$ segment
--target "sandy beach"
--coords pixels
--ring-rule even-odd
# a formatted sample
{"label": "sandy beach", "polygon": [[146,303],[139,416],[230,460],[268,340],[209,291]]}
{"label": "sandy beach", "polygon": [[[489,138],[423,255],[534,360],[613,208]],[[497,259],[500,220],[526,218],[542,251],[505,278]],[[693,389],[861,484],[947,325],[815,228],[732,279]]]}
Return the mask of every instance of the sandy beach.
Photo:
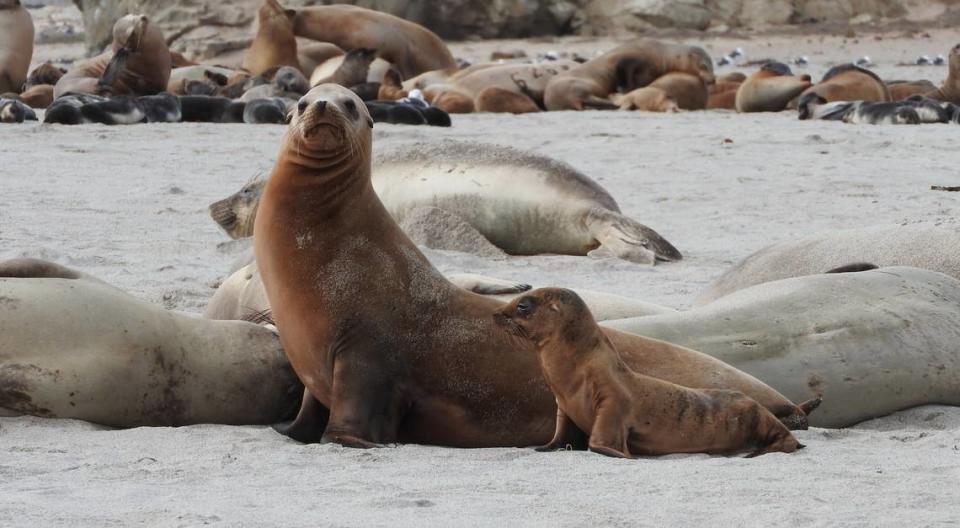
{"label": "sandy beach", "polygon": [[[363,452],[332,445],[300,445],[265,427],[203,426],[114,430],[71,420],[0,418],[0,526],[629,526],[957,526],[960,519],[960,408],[927,406],[841,430],[812,429],[796,435],[808,448],[793,455],[775,454],[753,459],[699,455],[621,461],[586,453],[539,454],[527,449],[462,450],[410,445]],[[650,267],[623,261],[564,256],[485,258],[465,253],[424,249],[431,261],[443,272],[472,272],[544,286],[589,287],[683,310],[724,270],[763,246],[816,232],[892,223],[954,222],[958,215],[958,194],[930,190],[931,185],[956,185],[960,131],[955,125],[865,126],[798,121],[795,114],[562,112],[549,114],[456,116],[450,129],[376,125],[374,150],[446,138],[511,146],[563,160],[598,181],[616,198],[625,214],[657,230],[685,254],[684,261]],[[231,125],[46,126],[35,124],[0,125],[0,258],[41,257],[90,273],[151,303],[198,316],[247,243],[229,241],[208,216],[207,206],[272,168],[284,127]],[[932,32],[930,37],[870,36],[841,48],[842,37],[765,37],[709,40],[714,57],[746,44],[751,58],[809,55],[814,78],[836,63],[869,53],[883,77],[944,79],[944,68],[896,66],[921,54],[946,53],[955,42],[948,32]],[[545,42],[464,43],[451,46],[459,56],[488,54],[491,49],[603,49],[604,41],[570,39]]]}

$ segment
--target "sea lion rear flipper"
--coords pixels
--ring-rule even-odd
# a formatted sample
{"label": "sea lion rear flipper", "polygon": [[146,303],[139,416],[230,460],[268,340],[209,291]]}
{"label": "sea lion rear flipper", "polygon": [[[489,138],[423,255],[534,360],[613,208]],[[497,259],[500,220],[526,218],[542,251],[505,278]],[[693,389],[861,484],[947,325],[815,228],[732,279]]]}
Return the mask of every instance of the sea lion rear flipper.
{"label": "sea lion rear flipper", "polygon": [[126,63],[131,53],[129,49],[125,48],[121,48],[114,55],[108,64],[103,74],[98,81],[98,88],[112,90],[118,76],[125,68]]}
{"label": "sea lion rear flipper", "polygon": [[818,395],[817,397],[802,403],[798,406],[803,413],[808,416],[821,405],[822,401],[822,396]]}
{"label": "sea lion rear flipper", "polygon": [[533,113],[542,111],[534,99],[526,95],[517,93],[497,87],[493,87],[482,90],[475,99],[476,112],[504,113],[519,114],[526,113]]}
{"label": "sea lion rear flipper", "polygon": [[48,278],[69,279],[73,280],[83,278],[82,274],[74,270],[58,264],[38,259],[28,258],[18,258],[0,262],[0,277],[9,278]]}
{"label": "sea lion rear flipper", "polygon": [[296,418],[291,422],[273,425],[273,429],[281,434],[299,442],[307,444],[321,442],[329,417],[329,410],[313,397],[305,388],[302,403]]}
{"label": "sea lion rear flipper", "polygon": [[635,262],[646,264],[654,264],[658,261],[677,261],[683,258],[682,254],[664,238],[648,227],[613,211],[593,207],[587,214],[584,220],[587,228],[600,246],[587,254],[594,258],[616,257]]}
{"label": "sea lion rear flipper", "polygon": [[491,295],[514,294],[525,292],[531,289],[531,285],[473,274],[452,274],[447,276],[447,279],[455,285],[459,287],[478,294],[485,295]]}
{"label": "sea lion rear flipper", "polygon": [[879,266],[871,263],[852,263],[826,271],[825,274],[831,274],[852,273],[861,272],[879,269]]}

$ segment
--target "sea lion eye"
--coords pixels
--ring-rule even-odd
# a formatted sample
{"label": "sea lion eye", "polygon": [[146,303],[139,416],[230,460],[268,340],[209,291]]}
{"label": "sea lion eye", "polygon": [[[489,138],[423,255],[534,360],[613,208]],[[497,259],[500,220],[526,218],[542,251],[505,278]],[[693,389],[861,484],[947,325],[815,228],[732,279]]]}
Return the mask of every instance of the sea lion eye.
{"label": "sea lion eye", "polygon": [[356,105],[354,101],[349,99],[344,102],[344,107],[347,112],[353,119],[357,119],[359,116]]}
{"label": "sea lion eye", "polygon": [[533,305],[532,301],[528,298],[524,298],[518,303],[517,308],[517,314],[524,316],[532,314],[533,310]]}

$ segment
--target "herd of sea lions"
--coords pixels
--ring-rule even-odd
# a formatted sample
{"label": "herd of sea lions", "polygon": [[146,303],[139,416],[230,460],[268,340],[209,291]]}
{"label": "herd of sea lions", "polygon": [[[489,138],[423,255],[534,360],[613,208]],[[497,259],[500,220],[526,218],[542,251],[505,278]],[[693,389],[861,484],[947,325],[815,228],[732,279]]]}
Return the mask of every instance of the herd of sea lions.
{"label": "herd of sea lions", "polygon": [[[449,113],[608,109],[667,111],[728,107],[743,112],[779,111],[795,105],[801,116],[850,122],[952,122],[958,48],[950,54],[951,73],[945,85],[885,83],[854,64],[835,68],[817,85],[780,63],[767,63],[751,76],[715,77],[711,58],[700,48],[649,41],[630,42],[592,60],[459,66],[436,34],[402,19],[356,7],[324,6],[294,11],[266,0],[242,70],[184,63],[145,16],[129,15],[116,22],[113,44],[102,54],[63,71],[47,63],[28,75],[33,29],[9,22],[30,20],[17,0],[0,1],[0,32],[1,118],[20,123],[43,107],[45,122],[124,124],[184,121],[288,124],[272,174],[209,206],[212,217],[232,239],[252,238],[253,252],[237,264],[211,300],[204,318],[192,318],[149,305],[93,277],[51,262],[24,258],[0,263],[0,414],[80,419],[116,427],[189,425],[198,423],[269,424],[294,440],[364,447],[416,443],[461,447],[534,446],[546,451],[569,448],[626,458],[690,452],[766,454],[803,448],[790,431],[814,426],[843,427],[917,405],[960,403],[960,256],[955,229],[918,224],[824,234],[764,249],[726,273],[686,313],[605,293],[531,286],[477,275],[442,276],[426,259],[409,220],[441,216],[508,255],[562,254],[620,258],[642,264],[678,261],[683,255],[656,231],[622,214],[614,198],[591,178],[555,160],[498,146],[447,141],[372,153],[372,129],[376,121],[450,125]],[[296,37],[310,37],[316,44],[298,47]]]}

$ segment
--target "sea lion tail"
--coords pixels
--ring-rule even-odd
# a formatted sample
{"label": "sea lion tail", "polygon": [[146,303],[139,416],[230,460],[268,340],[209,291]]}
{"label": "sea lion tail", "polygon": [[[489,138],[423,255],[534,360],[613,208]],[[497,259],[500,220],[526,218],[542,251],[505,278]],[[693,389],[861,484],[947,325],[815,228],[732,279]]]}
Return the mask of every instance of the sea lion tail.
{"label": "sea lion tail", "polygon": [[831,274],[852,273],[868,271],[879,269],[879,266],[871,263],[862,262],[860,263],[853,263],[834,268],[825,272],[827,274]]}

